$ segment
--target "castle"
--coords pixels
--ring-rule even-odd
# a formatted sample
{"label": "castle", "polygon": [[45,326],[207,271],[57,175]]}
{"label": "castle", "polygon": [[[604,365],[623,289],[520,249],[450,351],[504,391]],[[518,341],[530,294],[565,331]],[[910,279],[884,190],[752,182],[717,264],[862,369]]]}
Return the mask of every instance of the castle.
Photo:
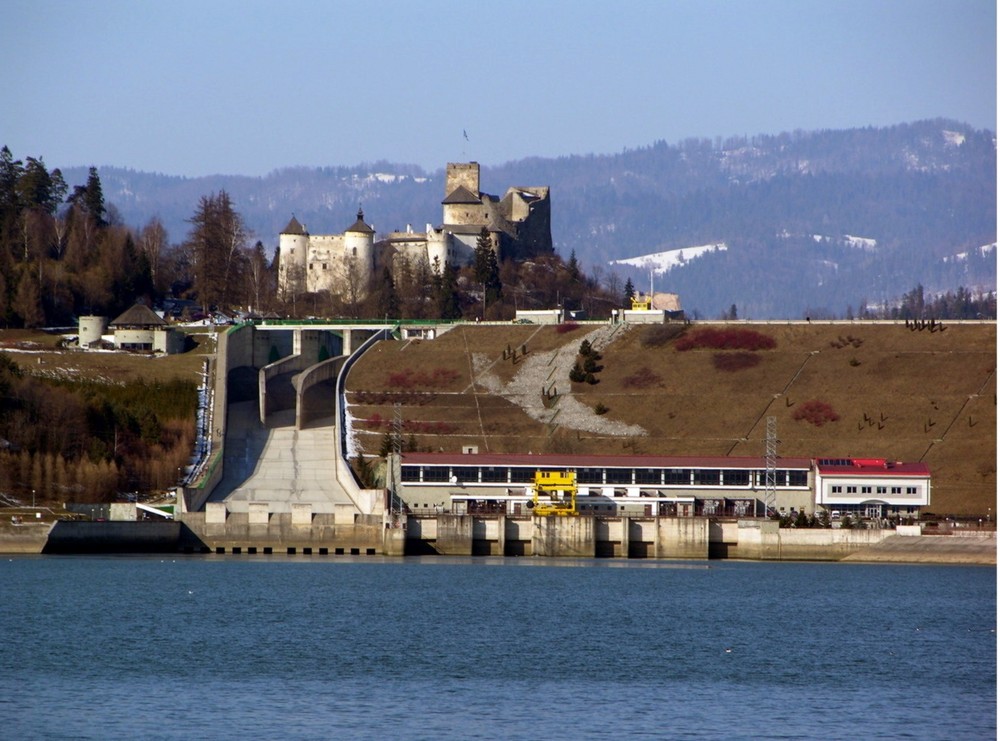
{"label": "castle", "polygon": [[294,216],[279,236],[279,264],[278,287],[280,295],[329,291],[340,294],[352,292],[356,298],[364,298],[378,265],[396,267],[402,259],[415,263],[424,259],[430,267],[440,269],[447,265],[464,265],[472,262],[477,242],[484,226],[489,234],[492,248],[500,259],[521,259],[552,252],[549,187],[510,187],[502,198],[479,191],[480,167],[476,162],[447,164],[441,224],[435,227],[428,223],[424,232],[415,232],[408,225],[405,231],[395,231],[376,243],[374,228],[365,222],[363,210],[359,209],[356,221],[341,234],[311,235]]}

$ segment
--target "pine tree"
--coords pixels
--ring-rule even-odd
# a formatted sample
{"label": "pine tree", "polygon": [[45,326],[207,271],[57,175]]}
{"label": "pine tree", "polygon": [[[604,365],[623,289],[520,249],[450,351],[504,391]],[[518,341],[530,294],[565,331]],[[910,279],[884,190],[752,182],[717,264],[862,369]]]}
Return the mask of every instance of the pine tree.
{"label": "pine tree", "polygon": [[87,185],[75,187],[73,193],[69,198],[69,202],[85,213],[97,227],[107,226],[107,212],[104,200],[102,187],[98,173],[97,168],[92,166],[89,170]]}
{"label": "pine tree", "polygon": [[484,298],[484,319],[487,307],[496,303],[502,298],[502,284],[500,278],[500,268],[489,232],[484,225],[479,234],[475,251],[474,273],[476,282],[483,286]]}
{"label": "pine tree", "polygon": [[624,298],[625,296],[624,307],[627,309],[631,309],[633,303],[631,303],[635,293],[635,289],[630,277],[626,281],[624,291]]}

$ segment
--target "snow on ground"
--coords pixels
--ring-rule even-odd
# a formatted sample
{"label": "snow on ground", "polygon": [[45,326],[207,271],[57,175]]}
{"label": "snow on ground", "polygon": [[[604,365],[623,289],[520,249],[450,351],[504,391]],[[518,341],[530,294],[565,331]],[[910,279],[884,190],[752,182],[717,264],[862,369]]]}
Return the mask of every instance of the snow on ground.
{"label": "snow on ground", "polygon": [[646,270],[651,270],[656,274],[663,274],[697,257],[718,251],[725,251],[729,248],[724,242],[706,245],[696,246],[644,255],[636,257],[609,261],[609,265],[625,265]]}
{"label": "snow on ground", "polygon": [[[949,257],[943,258],[943,262],[960,262],[968,260],[970,253],[968,252],[962,252]],[[984,245],[977,249],[981,256],[985,257],[991,252],[995,252],[997,244],[996,242],[990,244]]]}
{"label": "snow on ground", "polygon": [[[810,235],[815,243],[832,243],[841,244],[853,248],[868,251],[874,251],[878,245],[877,240],[870,238],[860,237],[849,235],[843,235],[837,238],[816,234]],[[792,236],[787,232],[783,232],[780,236],[787,237]]]}
{"label": "snow on ground", "polygon": [[942,135],[946,143],[953,146],[961,146],[965,141],[965,135],[959,132],[947,130],[943,130]]}

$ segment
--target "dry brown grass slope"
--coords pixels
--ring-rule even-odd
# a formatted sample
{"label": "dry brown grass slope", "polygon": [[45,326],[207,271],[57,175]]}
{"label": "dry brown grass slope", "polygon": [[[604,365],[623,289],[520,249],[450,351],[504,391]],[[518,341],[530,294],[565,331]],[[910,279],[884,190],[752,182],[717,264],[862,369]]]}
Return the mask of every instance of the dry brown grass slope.
{"label": "dry brown grass slope", "polygon": [[[676,338],[658,346],[650,340],[663,329],[639,326],[617,332],[603,352],[596,384],[567,382],[567,368],[556,368],[557,350],[569,343],[575,348],[595,325],[584,325],[572,331],[522,325],[458,327],[433,341],[380,343],[356,365],[347,383],[354,417],[392,419],[394,399],[400,401],[407,439],[422,449],[456,451],[463,445],[477,445],[481,451],[734,455],[763,455],[767,416],[776,417],[780,455],[881,457],[929,463],[933,477],[933,510],[940,514],[984,514],[996,505],[996,325],[950,322],[944,331],[912,331],[903,325],[847,324],[734,324],[773,337],[775,349],[757,351],[758,365],[734,371],[717,370],[713,349],[676,350]],[[828,404],[840,419],[818,426],[795,416],[810,400]],[[358,424],[359,439],[368,452],[377,453],[387,426]],[[641,426],[646,435],[621,435],[595,431],[594,420]],[[514,376],[531,365],[533,399],[510,393]],[[601,416],[571,410],[567,399],[608,410]],[[392,383],[393,374],[410,369],[409,390]],[[541,392],[557,382],[558,396],[543,400]],[[540,383],[540,368],[550,373]]]}

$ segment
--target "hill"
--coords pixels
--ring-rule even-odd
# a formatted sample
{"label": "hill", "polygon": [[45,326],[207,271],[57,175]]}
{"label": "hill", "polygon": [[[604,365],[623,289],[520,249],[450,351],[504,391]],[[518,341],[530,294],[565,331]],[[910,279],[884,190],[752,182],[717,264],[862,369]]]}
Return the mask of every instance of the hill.
{"label": "hill", "polygon": [[[412,449],[457,451],[467,444],[492,452],[661,454],[670,455],[763,456],[767,416],[776,417],[780,456],[880,457],[928,463],[933,475],[932,509],[939,514],[986,515],[996,504],[996,324],[950,323],[942,328],[915,330],[904,324],[846,323],[734,323],[614,327],[592,324],[552,326],[459,326],[433,341],[381,342],[352,369],[347,388],[356,449],[377,455],[391,429],[394,403],[401,405],[404,445]],[[584,338],[601,351],[593,383],[569,381],[568,374]],[[736,344],[750,349],[715,349],[721,339],[723,347]],[[715,338],[699,334],[718,329]]]}
{"label": "hill", "polygon": [[[648,286],[649,271],[608,262],[671,250],[687,250],[682,261],[656,279],[656,290],[678,293],[690,317],[717,317],[735,304],[740,317],[760,319],[845,316],[867,306],[890,304],[920,283],[931,295],[964,286],[976,290],[996,290],[996,135],[958,122],[939,119],[881,128],[786,133],[726,139],[690,139],[673,145],[662,141],[615,155],[532,158],[482,169],[482,189],[497,194],[512,185],[544,184],[551,187],[553,243],[564,259],[574,252],[588,271],[618,285],[631,276],[637,286]],[[260,178],[224,175],[188,179],[107,167],[99,169],[106,197],[129,226],[143,226],[151,216],[160,215],[174,243],[185,240],[199,197],[225,189],[257,237],[271,250],[292,213],[314,233],[336,233],[352,223],[359,201],[379,233],[438,220],[443,189],[443,169],[430,174],[413,165],[379,162],[352,167],[286,168]],[[88,174],[81,168],[63,169],[68,183],[83,182]],[[721,243],[728,248],[696,256],[696,246]]]}

